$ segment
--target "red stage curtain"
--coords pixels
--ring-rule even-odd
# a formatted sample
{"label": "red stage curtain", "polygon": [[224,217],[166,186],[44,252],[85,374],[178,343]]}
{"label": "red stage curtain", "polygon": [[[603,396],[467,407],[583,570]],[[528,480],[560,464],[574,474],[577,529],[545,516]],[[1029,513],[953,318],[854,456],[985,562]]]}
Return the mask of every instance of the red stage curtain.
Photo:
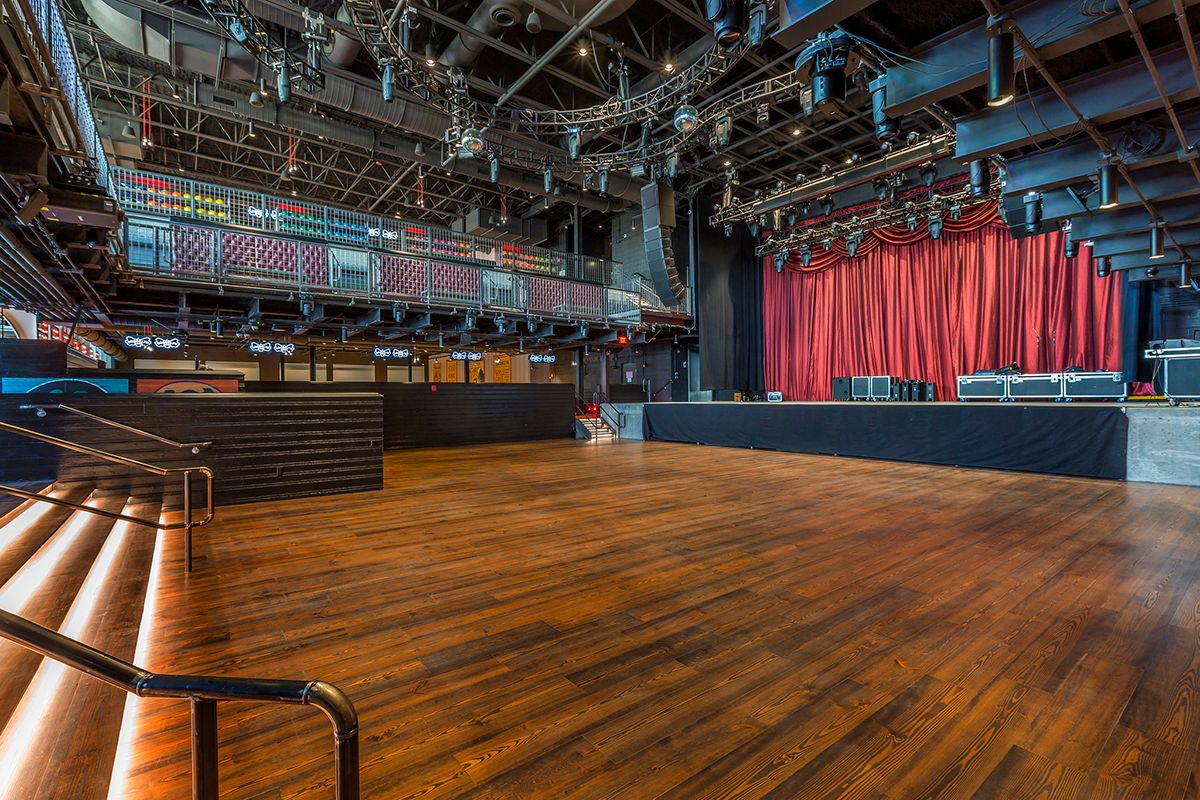
{"label": "red stage curtain", "polygon": [[955,398],[956,376],[1017,362],[1027,372],[1055,371],[1072,365],[1091,370],[1120,370],[1119,341],[1120,279],[1097,279],[1087,258],[1063,260],[1060,232],[1015,240],[997,221],[994,204],[965,210],[960,220],[946,220],[943,235],[936,241],[901,227],[866,236],[855,259],[845,258],[844,245],[813,253],[808,269],[793,257],[778,274],[769,255],[764,261],[765,388],[780,391],[790,400],[831,400],[833,376],[888,375],[936,382],[941,400]]}

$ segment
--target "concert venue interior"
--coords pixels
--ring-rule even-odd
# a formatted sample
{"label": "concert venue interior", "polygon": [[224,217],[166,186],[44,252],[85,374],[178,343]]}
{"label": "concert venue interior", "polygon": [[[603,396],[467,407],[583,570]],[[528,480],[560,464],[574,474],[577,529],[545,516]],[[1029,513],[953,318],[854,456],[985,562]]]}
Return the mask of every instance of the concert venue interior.
{"label": "concert venue interior", "polygon": [[1200,1],[1181,0],[0,0],[0,800],[1095,800],[1197,800],[1200,786]]}

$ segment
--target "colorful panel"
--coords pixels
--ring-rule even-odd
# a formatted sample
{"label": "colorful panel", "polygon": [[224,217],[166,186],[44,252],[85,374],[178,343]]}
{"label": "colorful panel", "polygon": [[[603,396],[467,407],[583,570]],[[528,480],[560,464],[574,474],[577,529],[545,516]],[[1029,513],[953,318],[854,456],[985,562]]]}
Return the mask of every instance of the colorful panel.
{"label": "colorful panel", "polygon": [[237,379],[231,378],[203,378],[190,377],[186,378],[138,378],[137,383],[137,394],[159,393],[238,393],[239,387]]}
{"label": "colorful panel", "polygon": [[0,380],[0,394],[48,394],[69,396],[103,394],[129,394],[129,380],[125,379],[106,378],[20,377],[5,377]]}

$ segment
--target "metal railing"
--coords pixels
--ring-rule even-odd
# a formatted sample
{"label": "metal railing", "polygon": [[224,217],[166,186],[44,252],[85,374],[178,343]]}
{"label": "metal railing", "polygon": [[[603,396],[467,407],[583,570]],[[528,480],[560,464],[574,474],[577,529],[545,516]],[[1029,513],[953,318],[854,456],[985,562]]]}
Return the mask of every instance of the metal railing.
{"label": "metal railing", "polygon": [[612,429],[616,437],[620,438],[621,431],[624,429],[626,417],[625,413],[616,408],[605,398],[600,400],[599,407],[600,419]]}
{"label": "metal railing", "polygon": [[190,449],[191,453],[198,454],[201,448],[212,446],[212,441],[200,442],[180,442],[145,431],[92,413],[78,408],[59,403],[48,403],[46,404],[28,404],[19,406],[19,410],[35,410],[38,417],[45,417],[48,410],[57,410],[80,416],[100,423],[112,427],[180,449]]}
{"label": "metal railing", "polygon": [[333,243],[370,248],[392,253],[417,255],[508,270],[526,271],[608,285],[618,264],[611,260],[474,235],[414,222],[348,210],[167,175],[119,167],[112,170],[115,195],[126,212],[142,212],[281,234],[302,236]]}
{"label": "metal railing", "polygon": [[308,681],[156,674],[0,609],[0,636],[19,645],[136,696],[190,700],[191,709],[192,779],[194,800],[219,800],[217,705],[219,701],[242,701],[316,706],[327,716],[333,726],[335,747],[335,800],[360,800],[358,717],[354,705],[338,687],[318,680]]}
{"label": "metal railing", "polygon": [[[165,524],[158,520],[150,520],[110,511],[1,484],[0,491],[32,501],[49,503],[83,512],[163,530],[184,530],[185,572],[192,572],[192,537],[194,528],[208,524],[214,517],[213,471],[205,466],[194,466],[170,468],[153,465],[130,458],[76,443],[8,423],[0,422],[0,430],[29,438],[67,450],[165,477],[175,475],[182,476],[182,493],[183,519],[179,522]],[[195,518],[192,500],[191,477],[194,472],[204,476],[206,484],[206,516],[198,522]]]}
{"label": "metal railing", "polygon": [[151,220],[126,222],[126,245],[130,266],[139,274],[182,282],[284,291],[301,295],[332,295],[400,305],[440,306],[459,309],[488,309],[575,321],[602,321],[635,325],[640,322],[642,303],[637,292],[556,278],[413,256],[404,256],[338,246],[309,243],[279,237]]}

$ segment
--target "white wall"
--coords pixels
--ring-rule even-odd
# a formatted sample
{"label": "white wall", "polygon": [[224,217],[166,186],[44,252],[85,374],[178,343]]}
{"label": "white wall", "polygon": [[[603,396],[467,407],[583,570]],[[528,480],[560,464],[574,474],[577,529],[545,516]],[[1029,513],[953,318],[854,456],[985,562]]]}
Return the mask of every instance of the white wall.
{"label": "white wall", "polygon": [[[309,381],[310,375],[308,363],[285,363],[283,378],[286,381]],[[325,364],[322,362],[317,364],[317,382],[326,382],[326,373]]]}
{"label": "white wall", "polygon": [[[375,378],[374,364],[359,365],[351,364],[339,364],[335,362],[333,366],[333,381],[338,382],[373,382]],[[322,373],[326,369],[326,364],[318,364],[318,371]]]}
{"label": "white wall", "polygon": [[[403,383],[408,382],[408,366],[390,366],[388,368],[388,382]],[[412,372],[413,377],[412,382],[425,382],[425,370],[424,365],[414,365]]]}

